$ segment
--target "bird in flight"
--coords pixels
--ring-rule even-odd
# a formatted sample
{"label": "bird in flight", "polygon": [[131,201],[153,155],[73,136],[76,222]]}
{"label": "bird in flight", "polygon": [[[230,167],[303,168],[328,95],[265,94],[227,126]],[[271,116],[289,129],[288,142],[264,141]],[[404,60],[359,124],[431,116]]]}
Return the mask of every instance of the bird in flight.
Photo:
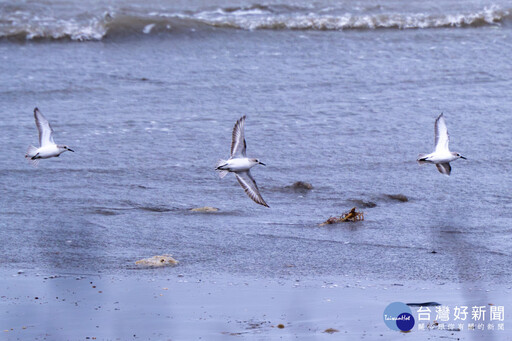
{"label": "bird in flight", "polygon": [[421,164],[424,163],[434,163],[439,171],[441,173],[449,176],[451,172],[450,162],[460,158],[467,159],[459,153],[449,151],[449,137],[445,119],[442,112],[435,121],[435,149],[433,153],[427,154],[419,154],[417,161]]}
{"label": "bird in flight", "polygon": [[243,116],[235,123],[232,134],[231,154],[229,160],[220,160],[216,165],[216,169],[219,173],[221,179],[229,173],[233,173],[248,196],[255,202],[264,206],[269,207],[262,197],[255,181],[250,172],[251,168],[258,164],[266,165],[255,158],[248,158],[246,155],[246,143],[244,135],[244,126],[246,116]]}
{"label": "bird in flight", "polygon": [[32,145],[29,146],[25,157],[32,165],[37,166],[40,159],[45,159],[53,157],[57,157],[61,154],[66,151],[75,152],[66,145],[59,145],[55,144],[53,137],[53,130],[50,125],[48,121],[39,110],[37,107],[34,110],[34,116],[35,120],[39,133],[39,141],[40,147],[38,148]]}

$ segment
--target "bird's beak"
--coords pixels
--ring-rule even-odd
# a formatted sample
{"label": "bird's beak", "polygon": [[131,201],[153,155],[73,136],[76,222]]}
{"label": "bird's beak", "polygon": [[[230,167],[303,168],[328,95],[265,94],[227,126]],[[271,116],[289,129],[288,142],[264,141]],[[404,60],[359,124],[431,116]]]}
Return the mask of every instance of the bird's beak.
{"label": "bird's beak", "polygon": [[75,151],[69,148],[65,148],[69,151],[73,152]]}
{"label": "bird's beak", "polygon": [[264,166],[265,166],[267,165],[261,162],[258,163]]}
{"label": "bird's beak", "polygon": [[467,160],[467,158],[463,156],[460,156],[460,158]]}

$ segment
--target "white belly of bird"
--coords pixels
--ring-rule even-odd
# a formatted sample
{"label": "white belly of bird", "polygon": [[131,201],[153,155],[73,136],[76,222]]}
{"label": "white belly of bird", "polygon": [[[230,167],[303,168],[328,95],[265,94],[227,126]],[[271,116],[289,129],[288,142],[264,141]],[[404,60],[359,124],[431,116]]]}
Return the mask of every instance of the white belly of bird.
{"label": "white belly of bird", "polygon": [[429,161],[436,164],[439,163],[447,163],[457,159],[458,157],[455,156],[448,152],[449,153],[438,153],[434,152],[428,157],[428,161]]}
{"label": "white belly of bird", "polygon": [[37,158],[43,158],[43,159],[52,157],[60,155],[61,151],[56,145],[50,145],[48,146],[42,147],[37,150],[38,155]]}
{"label": "white belly of bird", "polygon": [[247,158],[234,158],[236,159],[231,159],[227,161],[227,167],[229,171],[239,172],[240,171],[246,171],[253,167],[256,163],[251,161]]}

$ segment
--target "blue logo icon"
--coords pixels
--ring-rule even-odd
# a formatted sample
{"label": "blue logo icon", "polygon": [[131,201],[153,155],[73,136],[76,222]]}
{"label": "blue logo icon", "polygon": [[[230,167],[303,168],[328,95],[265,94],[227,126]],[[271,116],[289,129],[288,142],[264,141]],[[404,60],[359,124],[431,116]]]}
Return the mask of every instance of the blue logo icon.
{"label": "blue logo icon", "polygon": [[411,330],[414,326],[415,322],[412,312],[409,306],[404,303],[400,302],[393,302],[386,307],[383,314],[383,318],[385,323],[389,328],[393,330],[407,332]]}

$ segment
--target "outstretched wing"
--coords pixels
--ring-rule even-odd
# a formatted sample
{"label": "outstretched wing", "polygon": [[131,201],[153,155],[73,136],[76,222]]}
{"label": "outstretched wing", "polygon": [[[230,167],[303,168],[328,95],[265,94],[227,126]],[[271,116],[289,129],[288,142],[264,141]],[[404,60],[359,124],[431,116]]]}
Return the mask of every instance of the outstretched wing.
{"label": "outstretched wing", "polygon": [[247,195],[255,202],[264,206],[269,207],[262,197],[257,186],[255,181],[252,177],[250,171],[246,171],[244,172],[236,172],[235,175],[237,179],[240,184],[244,189]]}
{"label": "outstretched wing", "polygon": [[451,167],[449,163],[443,163],[439,164],[436,164],[436,166],[439,172],[445,175],[447,175],[449,176],[451,172]]}
{"label": "outstretched wing", "polygon": [[244,125],[246,116],[244,115],[235,123],[232,134],[231,157],[231,158],[242,157],[246,157],[246,145],[244,133]]}
{"label": "outstretched wing", "polygon": [[40,147],[42,147],[49,144],[55,144],[53,138],[53,130],[50,125],[48,121],[39,110],[38,108],[35,108],[34,111],[35,122],[39,132],[39,139]]}
{"label": "outstretched wing", "polygon": [[436,119],[435,124],[435,151],[448,151],[449,149],[448,144],[449,146],[449,137],[445,120],[443,114],[442,114]]}

